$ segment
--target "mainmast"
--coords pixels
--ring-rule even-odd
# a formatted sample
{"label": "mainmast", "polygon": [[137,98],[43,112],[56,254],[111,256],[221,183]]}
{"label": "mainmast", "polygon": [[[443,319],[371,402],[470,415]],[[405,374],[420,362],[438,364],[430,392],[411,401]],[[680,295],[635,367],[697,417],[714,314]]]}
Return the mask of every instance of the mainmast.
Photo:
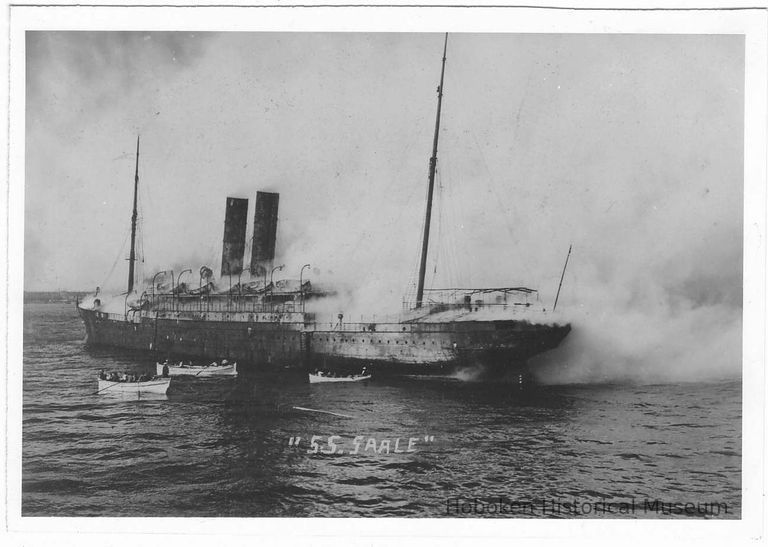
{"label": "mainmast", "polygon": [[131,221],[131,243],[129,259],[128,295],[133,292],[134,282],[134,267],[136,259],[135,252],[135,242],[137,218],[137,199],[139,176],[138,177],[139,154],[139,143],[140,137],[137,136],[136,168],[135,173],[135,180],[133,202],[133,207]]}
{"label": "mainmast", "polygon": [[448,34],[446,33],[445,38],[440,81],[439,87],[437,88],[438,98],[435,129],[432,155],[430,159],[429,170],[429,180],[423,240],[418,283],[416,303],[416,309],[422,306],[429,238],[435,173],[436,169],[439,131],[441,112],[441,107],[447,46],[447,38]]}

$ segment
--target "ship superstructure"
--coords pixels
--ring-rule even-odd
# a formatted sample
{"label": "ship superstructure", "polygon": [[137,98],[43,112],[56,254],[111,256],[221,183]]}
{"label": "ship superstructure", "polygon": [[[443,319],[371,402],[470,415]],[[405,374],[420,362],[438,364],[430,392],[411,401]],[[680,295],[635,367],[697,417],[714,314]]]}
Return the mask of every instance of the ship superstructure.
{"label": "ship superstructure", "polygon": [[404,303],[403,312],[397,316],[366,319],[356,322],[345,321],[342,313],[331,319],[318,317],[306,308],[308,302],[327,297],[330,291],[317,289],[303,275],[309,264],[302,266],[298,280],[273,280],[275,256],[279,194],[259,191],[256,196],[250,266],[244,269],[248,199],[227,196],[221,266],[217,279],[209,266],[200,267],[195,281],[193,270],[157,272],[141,294],[134,289],[135,238],[139,151],[137,147],[128,292],[106,301],[94,294],[77,305],[85,325],[88,343],[156,352],[166,355],[237,360],[241,369],[270,367],[291,368],[336,368],[358,370],[363,366],[375,373],[389,372],[411,374],[447,373],[458,368],[475,367],[494,373],[524,371],[527,358],[557,346],[570,330],[570,324],[557,322],[538,302],[536,290],[520,287],[430,289],[424,286],[437,155],[447,44],[447,35],[442,61],[433,147],[430,159],[426,210],[416,300]]}

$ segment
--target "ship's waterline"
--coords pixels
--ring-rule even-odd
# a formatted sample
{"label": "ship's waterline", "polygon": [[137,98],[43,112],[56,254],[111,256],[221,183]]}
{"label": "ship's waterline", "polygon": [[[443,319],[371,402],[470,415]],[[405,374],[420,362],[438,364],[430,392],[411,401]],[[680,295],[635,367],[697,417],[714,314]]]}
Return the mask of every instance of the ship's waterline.
{"label": "ship's waterline", "polygon": [[284,265],[274,266],[277,232],[279,193],[258,191],[256,198],[250,270],[244,269],[247,228],[248,198],[227,197],[220,274],[217,280],[211,267],[200,266],[198,288],[181,282],[182,275],[194,273],[190,267],[175,276],[173,271],[157,272],[144,292],[133,291],[139,174],[139,143],[137,139],[128,288],[126,294],[104,302],[95,295],[78,305],[90,344],[111,346],[187,356],[237,359],[251,367],[284,366],[294,362],[303,367],[347,367],[368,366],[375,372],[444,373],[458,368],[479,367],[493,373],[524,372],[527,358],[556,347],[570,330],[570,324],[557,322],[538,304],[537,291],[524,287],[466,288],[437,289],[425,287],[431,223],[448,38],[445,34],[437,98],[436,121],[429,166],[428,188],[416,292],[409,305],[405,300],[403,314],[393,321],[345,323],[340,312],[335,323],[318,322],[306,302],[321,299],[334,291],[319,290],[302,276],[310,264],[303,265],[297,282],[290,280],[274,281],[274,272],[283,270]]}
{"label": "ship's waterline", "polygon": [[[741,517],[741,443],[742,387],[740,381],[544,386],[516,389],[516,382],[474,382],[436,376],[374,378],[365,382],[310,384],[300,366],[276,372],[209,378],[174,376],[166,396],[96,394],[98,370],[124,370],[133,374],[155,373],[155,359],[120,349],[83,347],[81,322],[71,304],[25,304],[21,512],[26,516],[241,517],[275,516],[350,517],[670,518],[737,519]],[[667,511],[670,503],[727,503],[728,512],[683,514]],[[595,509],[634,500],[638,510],[625,514]],[[538,501],[537,512],[507,511],[508,506]],[[473,512],[455,514],[456,502],[460,510],[471,500]],[[579,513],[567,512],[566,504],[578,503]],[[500,510],[491,515],[489,504],[497,504]],[[331,441],[339,448],[332,454]]]}
{"label": "ship's waterline", "polygon": [[184,356],[215,359],[222,358],[237,359],[245,369],[256,367],[356,368],[369,365],[375,372],[444,373],[467,367],[481,367],[500,372],[523,370],[527,357],[557,346],[570,330],[568,325],[542,325],[520,320],[488,321],[462,321],[427,323],[344,323],[330,329],[310,320],[303,313],[181,313],[163,314],[141,311],[130,316],[121,317],[80,306],[79,312],[85,326],[87,343],[94,346],[108,346],[155,352],[162,356]]}

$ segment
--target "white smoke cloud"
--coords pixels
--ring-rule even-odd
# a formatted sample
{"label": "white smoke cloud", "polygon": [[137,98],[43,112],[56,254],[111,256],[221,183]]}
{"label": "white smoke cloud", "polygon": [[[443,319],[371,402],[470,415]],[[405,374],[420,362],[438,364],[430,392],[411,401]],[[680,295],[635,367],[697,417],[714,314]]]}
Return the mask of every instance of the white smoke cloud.
{"label": "white smoke cloud", "polygon": [[[226,196],[250,197],[249,224],[257,189],[281,193],[276,264],[287,266],[275,276],[297,279],[302,265],[310,262],[312,283],[342,288],[324,312],[350,317],[397,312],[417,264],[443,36],[432,34],[325,34],[32,33],[28,39],[27,146],[27,288],[91,288],[99,285],[118,259],[109,287],[122,290],[127,267],[118,250],[128,231],[136,133],[142,133],[141,194],[145,278],[157,270],[219,265]],[[551,308],[568,245],[575,245],[557,308],[572,319],[573,331],[561,348],[541,361],[551,371],[569,367],[553,380],[700,378],[740,371],[744,39],[738,36],[566,35],[454,35],[449,38],[432,246],[427,280],[435,285],[526,286],[539,289],[542,305]]]}

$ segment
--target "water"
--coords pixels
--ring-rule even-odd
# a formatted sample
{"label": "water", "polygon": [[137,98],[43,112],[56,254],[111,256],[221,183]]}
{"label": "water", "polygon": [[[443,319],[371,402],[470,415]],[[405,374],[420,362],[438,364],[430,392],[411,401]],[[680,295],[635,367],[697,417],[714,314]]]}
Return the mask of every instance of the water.
{"label": "water", "polygon": [[[548,386],[522,391],[512,384],[479,384],[446,379],[400,379],[365,383],[308,385],[297,378],[244,377],[217,379],[174,378],[167,395],[148,398],[95,394],[99,368],[151,373],[154,362],[115,351],[88,351],[82,344],[84,333],[73,305],[32,304],[25,306],[22,477],[22,512],[24,516],[479,516],[549,517],[654,518],[739,518],[741,514],[741,385],[740,381],[665,385],[596,385]],[[319,435],[320,448],[329,451],[328,435],[340,435],[336,454],[308,454],[310,436]],[[666,516],[656,500],[682,509]],[[686,516],[684,503],[694,504],[697,514]],[[327,411],[352,417],[298,410],[293,407]]]}

